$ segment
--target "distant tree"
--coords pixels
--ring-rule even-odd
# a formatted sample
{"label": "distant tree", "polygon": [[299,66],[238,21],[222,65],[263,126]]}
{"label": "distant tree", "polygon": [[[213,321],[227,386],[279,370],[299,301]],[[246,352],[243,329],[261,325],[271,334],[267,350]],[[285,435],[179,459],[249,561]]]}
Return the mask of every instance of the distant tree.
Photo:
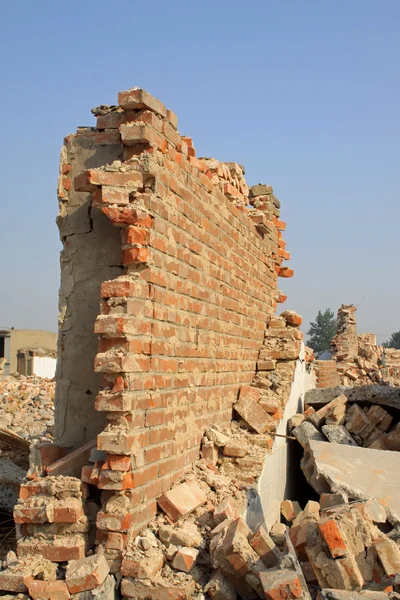
{"label": "distant tree", "polygon": [[310,323],[310,327],[307,333],[309,337],[306,344],[313,349],[316,355],[320,355],[324,352],[329,350],[331,340],[336,333],[337,327],[336,319],[334,313],[328,307],[324,312],[318,311],[315,321]]}
{"label": "distant tree", "polygon": [[391,348],[400,349],[400,331],[393,333],[388,341],[383,343],[383,346],[387,348]]}

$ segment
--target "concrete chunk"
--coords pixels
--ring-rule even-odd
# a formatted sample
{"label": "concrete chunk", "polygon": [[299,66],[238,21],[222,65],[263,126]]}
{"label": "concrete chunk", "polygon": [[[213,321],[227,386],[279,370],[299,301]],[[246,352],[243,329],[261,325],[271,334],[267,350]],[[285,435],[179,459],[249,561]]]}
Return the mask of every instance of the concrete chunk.
{"label": "concrete chunk", "polygon": [[309,482],[318,492],[323,486],[322,493],[327,493],[329,489],[346,494],[350,497],[366,500],[375,498],[386,510],[389,521],[393,524],[400,523],[400,453],[338,444],[330,444],[312,440],[302,462],[302,469]]}
{"label": "concrete chunk", "polygon": [[317,428],[310,422],[305,421],[293,429],[292,434],[297,440],[303,448],[307,447],[311,440],[322,441],[326,441],[325,436],[319,432]]}
{"label": "concrete chunk", "polygon": [[340,444],[344,444],[352,446],[359,446],[344,426],[338,425],[327,424],[322,426],[322,432],[331,443]]}

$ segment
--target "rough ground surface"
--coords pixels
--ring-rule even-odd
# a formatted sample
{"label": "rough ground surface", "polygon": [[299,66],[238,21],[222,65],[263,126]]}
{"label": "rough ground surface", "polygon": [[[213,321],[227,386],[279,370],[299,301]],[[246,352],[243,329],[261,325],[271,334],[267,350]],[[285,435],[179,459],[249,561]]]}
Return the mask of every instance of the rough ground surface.
{"label": "rough ground surface", "polygon": [[38,438],[52,439],[54,420],[54,396],[55,382],[35,376],[11,375],[0,379],[0,427],[11,430],[27,440]]}

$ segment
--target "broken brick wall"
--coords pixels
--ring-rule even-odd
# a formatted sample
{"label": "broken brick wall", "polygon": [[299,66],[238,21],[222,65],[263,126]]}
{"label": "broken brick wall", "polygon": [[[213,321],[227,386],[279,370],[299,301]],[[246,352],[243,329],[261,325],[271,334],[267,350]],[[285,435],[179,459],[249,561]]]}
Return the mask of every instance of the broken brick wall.
{"label": "broken brick wall", "polygon": [[[97,112],[97,128],[82,128],[66,139],[61,162],[59,223],[64,243],[60,300],[60,351],[56,403],[56,441],[75,446],[98,433],[98,449],[108,455],[101,469],[90,480],[104,490],[132,489],[132,504],[144,522],[155,511],[155,498],[166,489],[198,455],[201,437],[207,424],[229,425],[240,385],[252,383],[267,323],[284,296],[277,290],[277,276],[288,277],[294,273],[281,262],[289,258],[281,232],[286,226],[279,219],[279,204],[270,186],[258,185],[249,190],[240,165],[196,158],[192,140],[178,134],[176,116],[143,90],[134,89],[119,95],[120,107],[101,107]],[[98,517],[99,528],[107,529],[107,517]],[[93,409],[93,395],[97,414],[105,415],[107,428]],[[96,305],[101,298],[100,313],[95,320]]]}
{"label": "broken brick wall", "polygon": [[335,360],[315,360],[316,386],[318,388],[332,388],[337,386],[341,384],[341,380],[337,371],[337,364]]}
{"label": "broken brick wall", "polygon": [[75,177],[85,169],[97,167],[114,160],[122,153],[122,145],[118,135],[99,133],[86,128],[79,128],[77,134],[66,136],[61,153],[58,189],[59,211],[57,222],[63,247],[60,258],[61,278],[59,297],[59,325],[55,409],[55,442],[63,446],[76,447],[94,438],[104,426],[104,416],[94,410],[94,401],[100,385],[101,376],[94,372],[93,364],[98,344],[94,331],[94,324],[99,311],[100,288],[103,281],[120,275],[122,271],[121,260],[121,246],[119,232],[101,212],[92,210],[89,195],[76,192],[72,183]]}
{"label": "broken brick wall", "polygon": [[[336,362],[336,366],[340,381],[344,385],[349,386],[375,384],[400,387],[400,350],[392,348],[386,348],[377,345],[375,334],[365,333],[357,335],[356,314],[357,308],[353,305],[342,305],[338,311],[337,320],[338,328],[337,333],[331,341],[331,350],[333,358]],[[318,387],[328,387],[322,385]]]}

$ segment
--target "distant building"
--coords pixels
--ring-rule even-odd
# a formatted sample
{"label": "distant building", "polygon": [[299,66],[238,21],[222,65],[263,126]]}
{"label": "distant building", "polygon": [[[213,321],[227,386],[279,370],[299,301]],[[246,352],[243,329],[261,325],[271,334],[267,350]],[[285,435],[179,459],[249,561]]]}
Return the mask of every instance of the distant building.
{"label": "distant building", "polygon": [[3,376],[13,373],[18,372],[25,375],[37,375],[50,378],[54,377],[56,361],[57,341],[57,334],[40,330],[6,328],[0,329],[0,359],[5,358],[6,360],[3,372]]}

